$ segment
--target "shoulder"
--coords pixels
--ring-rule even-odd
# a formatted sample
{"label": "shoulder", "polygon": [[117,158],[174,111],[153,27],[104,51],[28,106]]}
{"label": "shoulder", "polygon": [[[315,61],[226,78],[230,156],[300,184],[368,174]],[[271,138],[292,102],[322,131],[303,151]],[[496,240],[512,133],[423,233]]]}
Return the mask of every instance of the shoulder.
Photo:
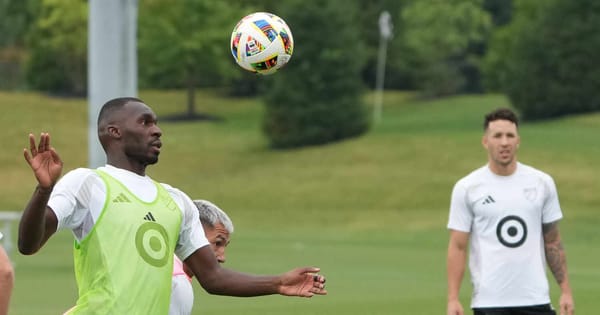
{"label": "shoulder", "polygon": [[456,182],[455,187],[462,187],[466,188],[476,184],[484,180],[487,175],[489,171],[486,165],[474,170],[465,176],[460,179]]}
{"label": "shoulder", "polygon": [[193,201],[191,199],[187,194],[180,190],[167,184],[163,183],[159,183],[169,194],[184,213],[193,210],[194,204],[193,206]]}
{"label": "shoulder", "polygon": [[184,192],[168,184],[164,183],[159,183],[171,196],[179,199],[187,197],[190,198]]}
{"label": "shoulder", "polygon": [[528,165],[520,163],[518,164],[519,170],[523,175],[530,176],[532,176],[544,182],[549,183],[547,182],[553,183],[554,181],[552,177],[552,176],[545,172]]}
{"label": "shoulder", "polygon": [[86,182],[90,180],[99,179],[98,174],[94,172],[94,170],[87,168],[78,168],[65,173],[57,184],[66,185],[81,185]]}

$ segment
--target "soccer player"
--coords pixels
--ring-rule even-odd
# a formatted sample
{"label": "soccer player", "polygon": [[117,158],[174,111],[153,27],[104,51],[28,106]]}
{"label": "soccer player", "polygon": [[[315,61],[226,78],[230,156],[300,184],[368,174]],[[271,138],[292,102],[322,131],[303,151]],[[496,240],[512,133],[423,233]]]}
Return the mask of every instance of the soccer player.
{"label": "soccer player", "polygon": [[549,175],[530,166],[517,162],[517,153],[520,142],[517,115],[510,110],[501,108],[493,111],[485,116],[482,143],[488,154],[488,163],[460,180],[455,184],[452,194],[448,226],[450,233],[447,262],[448,292],[447,315],[463,315],[463,309],[459,300],[459,291],[465,268],[468,244],[470,246],[469,265],[473,289],[471,305],[475,315],[556,314],[551,305],[548,282],[545,271],[547,263],[561,289],[559,305],[561,315],[570,315],[574,313],[574,304],[567,271],[566,258],[558,228],[558,221],[563,217],[555,184]]}
{"label": "soccer player", "polygon": [[[219,263],[225,263],[226,259],[225,251],[230,242],[230,235],[234,232],[234,227],[232,221],[226,213],[214,204],[205,200],[194,200],[194,203],[198,209],[200,221],[202,225],[206,237]],[[193,289],[191,283],[193,275],[192,271],[176,257],[174,257],[174,266],[171,299],[169,311],[169,315],[187,315],[191,314],[194,302]]]}
{"label": "soccer player", "polygon": [[147,166],[157,163],[162,144],[162,130],[158,127],[156,114],[141,99],[127,97],[109,100],[100,111],[98,119],[98,136],[108,159],[106,166],[95,169],[80,168],[69,172],[60,179],[63,164],[56,150],[51,146],[49,133],[41,133],[38,145],[33,134],[29,135],[30,148],[23,151],[25,159],[33,171],[38,183],[23,213],[19,226],[19,252],[28,255],[35,254],[58,229],[70,229],[76,240],[74,247],[75,270],[80,298],[69,314],[167,314],[169,309],[174,253],[189,267],[204,289],[211,294],[238,296],[256,296],[274,294],[308,297],[326,294],[324,277],[316,273],[320,270],[314,267],[297,268],[279,275],[261,276],[242,273],[221,267],[204,235],[196,207],[186,194],[169,185],[155,182],[146,173]]}
{"label": "soccer player", "polygon": [[[0,244],[0,315],[4,315],[8,314],[9,305],[13,287],[14,283],[14,270],[11,263],[9,258],[6,253],[3,247]],[[0,232],[0,241],[3,237],[3,234]]]}

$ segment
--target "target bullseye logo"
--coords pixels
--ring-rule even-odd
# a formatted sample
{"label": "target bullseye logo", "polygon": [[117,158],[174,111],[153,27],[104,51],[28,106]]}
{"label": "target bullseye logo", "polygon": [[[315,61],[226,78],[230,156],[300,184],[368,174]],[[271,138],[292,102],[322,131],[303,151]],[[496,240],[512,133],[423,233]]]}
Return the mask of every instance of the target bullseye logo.
{"label": "target bullseye logo", "polygon": [[521,218],[517,216],[511,215],[503,218],[498,224],[496,233],[499,241],[505,246],[511,248],[515,248],[521,246],[525,241],[527,237],[527,227],[525,221]]}
{"label": "target bullseye logo", "polygon": [[167,232],[162,225],[154,222],[146,222],[140,226],[136,234],[135,242],[137,251],[144,261],[153,266],[158,267],[162,267],[167,263],[170,256],[170,252],[168,249],[168,237]]}

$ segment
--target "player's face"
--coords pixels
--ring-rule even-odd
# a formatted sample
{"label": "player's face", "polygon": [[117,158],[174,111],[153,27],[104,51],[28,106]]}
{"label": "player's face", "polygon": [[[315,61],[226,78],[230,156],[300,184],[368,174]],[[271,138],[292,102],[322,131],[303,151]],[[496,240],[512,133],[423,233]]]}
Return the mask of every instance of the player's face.
{"label": "player's face", "polygon": [[214,227],[203,225],[205,234],[212,248],[219,263],[225,263],[226,259],[226,255],[225,251],[230,242],[230,234],[221,223],[217,223]]}
{"label": "player's face", "polygon": [[143,165],[153,164],[157,162],[162,144],[160,140],[162,133],[161,129],[157,125],[157,117],[153,111],[145,104],[138,102],[128,102],[123,109],[124,120],[121,128],[122,132],[123,149],[126,156],[138,162]]}
{"label": "player's face", "polygon": [[506,168],[516,164],[516,154],[520,140],[518,133],[517,127],[513,122],[506,120],[496,120],[490,122],[488,128],[484,134],[482,142],[488,153],[489,163],[494,167]]}

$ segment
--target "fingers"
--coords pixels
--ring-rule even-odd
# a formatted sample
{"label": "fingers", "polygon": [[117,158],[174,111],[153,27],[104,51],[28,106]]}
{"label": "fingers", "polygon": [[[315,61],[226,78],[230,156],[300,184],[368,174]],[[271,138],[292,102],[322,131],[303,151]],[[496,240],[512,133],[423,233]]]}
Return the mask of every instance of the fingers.
{"label": "fingers", "polygon": [[29,139],[31,155],[34,156],[37,154],[37,150],[35,142],[35,138],[33,134],[30,133],[29,135]]}
{"label": "fingers", "polygon": [[313,276],[313,280],[314,282],[323,283],[323,285],[326,281],[326,278],[323,276],[318,274],[314,274]]}
{"label": "fingers", "polygon": [[26,160],[28,164],[31,164],[31,156],[29,154],[28,150],[26,149],[23,150],[25,160]]}
{"label": "fingers", "polygon": [[39,144],[36,146],[35,136],[34,135],[30,133],[29,136],[29,149],[31,153],[31,158],[35,157],[38,153],[49,151],[51,149],[50,144],[50,137],[49,133],[44,133],[44,132],[40,134]]}
{"label": "fingers", "polygon": [[298,268],[297,271],[298,272],[301,274],[311,273],[315,273],[315,274],[319,272],[320,270],[320,268],[314,267],[305,267],[301,268]]}

